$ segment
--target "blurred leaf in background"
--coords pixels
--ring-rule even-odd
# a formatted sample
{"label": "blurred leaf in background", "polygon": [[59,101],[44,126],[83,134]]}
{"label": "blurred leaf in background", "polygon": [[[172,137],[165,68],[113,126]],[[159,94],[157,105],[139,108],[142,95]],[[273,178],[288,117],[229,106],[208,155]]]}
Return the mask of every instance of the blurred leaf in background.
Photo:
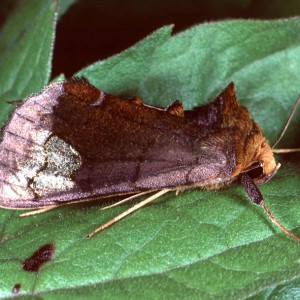
{"label": "blurred leaf in background", "polygon": [[145,0],[141,1],[137,0],[126,1],[120,0],[86,0],[76,2],[72,7],[62,18],[58,25],[57,40],[54,54],[53,77],[63,72],[69,76],[97,60],[104,59],[125,49],[163,25],[174,24],[173,32],[177,33],[198,23],[223,19],[239,18],[264,19],[285,18],[300,15],[300,0],[218,0],[202,1],[188,0],[184,1],[168,0]]}

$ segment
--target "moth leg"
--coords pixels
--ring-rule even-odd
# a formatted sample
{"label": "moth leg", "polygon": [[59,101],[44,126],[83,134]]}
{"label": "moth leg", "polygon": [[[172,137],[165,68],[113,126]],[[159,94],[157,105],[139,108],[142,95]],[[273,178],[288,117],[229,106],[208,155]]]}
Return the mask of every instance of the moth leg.
{"label": "moth leg", "polygon": [[180,195],[178,194],[184,189],[178,188],[177,187],[175,194],[176,196]]}
{"label": "moth leg", "polygon": [[279,222],[276,218],[272,213],[265,203],[263,199],[263,197],[260,191],[253,181],[252,180],[250,176],[245,173],[242,173],[240,179],[241,179],[241,183],[243,186],[247,194],[251,201],[258,205],[262,207],[266,213],[273,223],[277,225],[283,232],[299,243],[300,243],[300,239],[297,237]]}
{"label": "moth leg", "polygon": [[149,203],[158,198],[164,194],[170,191],[170,189],[164,189],[160,191],[149,197],[122,213],[112,219],[99,227],[89,234],[88,233],[87,237],[90,238],[99,232],[113,224],[135,211]]}
{"label": "moth leg", "polygon": [[100,210],[104,210],[120,205],[130,201],[133,199],[149,193],[150,193],[154,192],[150,190],[151,191],[147,191],[136,194],[119,201],[111,205],[106,206],[100,209]]}
{"label": "moth leg", "polygon": [[51,205],[53,206],[49,206],[42,208],[38,209],[28,212],[18,215],[21,217],[25,217],[34,215],[46,212],[51,210],[59,206],[57,205]]}
{"label": "moth leg", "polygon": [[300,152],[300,148],[296,148],[292,149],[272,149],[273,154],[274,153],[279,153],[277,154],[282,153],[287,153]]}

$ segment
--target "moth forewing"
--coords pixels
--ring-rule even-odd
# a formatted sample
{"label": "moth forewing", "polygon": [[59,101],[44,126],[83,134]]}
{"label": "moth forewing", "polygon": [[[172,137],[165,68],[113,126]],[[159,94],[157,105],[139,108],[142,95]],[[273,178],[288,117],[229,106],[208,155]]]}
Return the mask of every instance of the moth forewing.
{"label": "moth forewing", "polygon": [[[85,79],[76,78],[50,85],[38,94],[32,95],[19,104],[4,127],[0,144],[0,206],[13,209],[50,208],[65,204],[121,195],[132,195],[154,191],[154,195],[108,223],[108,225],[121,218],[170,190],[183,190],[188,188],[215,189],[241,181],[249,197],[253,200],[253,196],[249,190],[254,191],[255,182],[263,182],[272,176],[278,168],[271,149],[258,126],[251,118],[247,109],[238,103],[234,90],[234,84],[230,83],[211,103],[184,111],[181,102],[175,101],[165,109],[158,108],[144,104],[139,98],[125,99],[105,93],[95,88]],[[262,167],[262,175],[250,181],[246,174],[255,163]],[[264,204],[253,201],[266,209]],[[253,188],[247,190],[247,184]]]}

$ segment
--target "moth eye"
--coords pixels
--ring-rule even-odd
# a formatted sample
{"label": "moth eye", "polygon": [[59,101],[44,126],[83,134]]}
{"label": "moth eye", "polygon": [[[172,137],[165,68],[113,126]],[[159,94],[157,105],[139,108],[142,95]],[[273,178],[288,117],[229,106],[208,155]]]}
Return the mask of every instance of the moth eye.
{"label": "moth eye", "polygon": [[264,175],[264,171],[263,166],[255,166],[255,167],[247,172],[248,175],[253,179],[261,177]]}

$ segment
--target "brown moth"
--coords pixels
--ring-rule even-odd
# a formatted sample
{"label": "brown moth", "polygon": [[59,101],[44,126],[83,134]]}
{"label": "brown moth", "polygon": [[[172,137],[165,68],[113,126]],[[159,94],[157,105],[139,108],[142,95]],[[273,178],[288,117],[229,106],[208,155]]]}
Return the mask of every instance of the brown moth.
{"label": "brown moth", "polygon": [[[179,101],[175,101],[165,109],[145,105],[139,98],[125,99],[107,94],[97,89],[86,80],[75,78],[47,86],[42,92],[30,96],[17,106],[3,130],[0,145],[0,207],[12,209],[28,209],[39,208],[43,211],[64,204],[120,195],[139,195],[154,192],[152,196],[95,230],[89,237],[163,194],[170,191],[180,191],[191,188],[210,189],[218,189],[238,182],[243,185],[251,201],[263,207],[270,218],[283,231],[298,242],[300,240],[278,222],[264,203],[263,198],[256,185],[268,181],[277,171],[280,165],[275,162],[272,150],[258,126],[251,118],[247,109],[238,103],[234,90],[234,84],[230,83],[211,103],[185,111]],[[254,169],[260,169],[260,174],[255,178],[251,178],[249,174]]]}

